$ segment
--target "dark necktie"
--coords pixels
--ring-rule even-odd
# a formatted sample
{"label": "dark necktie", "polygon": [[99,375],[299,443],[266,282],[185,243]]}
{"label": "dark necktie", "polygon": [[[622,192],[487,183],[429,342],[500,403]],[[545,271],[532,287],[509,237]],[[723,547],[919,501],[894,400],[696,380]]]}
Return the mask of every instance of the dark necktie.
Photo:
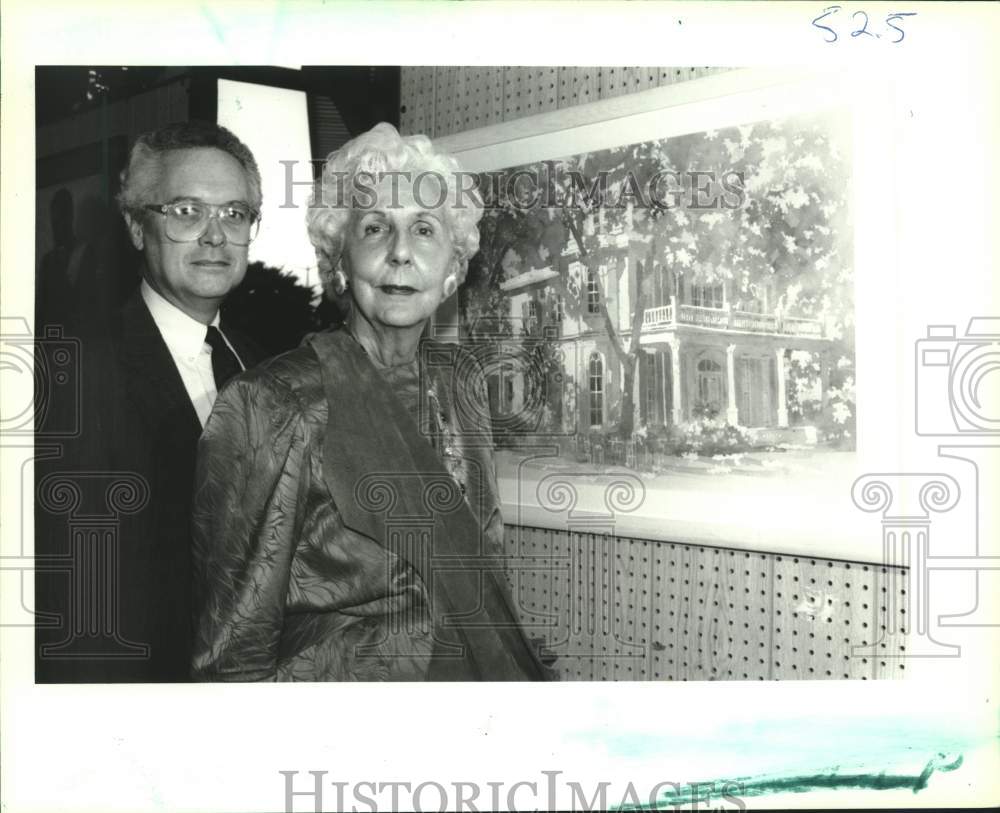
{"label": "dark necktie", "polygon": [[243,369],[237,357],[228,345],[219,329],[213,325],[207,328],[206,342],[212,349],[211,357],[213,372],[217,390],[221,390],[224,384]]}

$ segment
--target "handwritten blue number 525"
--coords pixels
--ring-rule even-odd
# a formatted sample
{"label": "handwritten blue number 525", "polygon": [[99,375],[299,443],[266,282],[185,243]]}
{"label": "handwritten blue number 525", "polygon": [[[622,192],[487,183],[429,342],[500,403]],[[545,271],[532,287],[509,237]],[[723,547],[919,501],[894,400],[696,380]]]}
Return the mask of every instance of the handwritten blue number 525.
{"label": "handwritten blue number 525", "polygon": [[[839,38],[836,31],[831,27],[822,23],[826,18],[838,12],[843,8],[837,4],[824,9],[822,13],[812,20],[813,26],[827,33],[823,40],[828,43],[835,43]],[[897,38],[889,41],[894,44],[901,42],[905,37],[905,33],[901,27],[903,18],[911,16],[916,16],[916,12],[887,13],[885,20],[886,26],[898,34]],[[868,30],[869,17],[865,11],[857,11],[852,14],[852,21],[860,16],[862,20],[860,27],[850,32],[852,38],[865,35],[879,39],[881,35]],[[897,20],[900,25],[894,25]]]}

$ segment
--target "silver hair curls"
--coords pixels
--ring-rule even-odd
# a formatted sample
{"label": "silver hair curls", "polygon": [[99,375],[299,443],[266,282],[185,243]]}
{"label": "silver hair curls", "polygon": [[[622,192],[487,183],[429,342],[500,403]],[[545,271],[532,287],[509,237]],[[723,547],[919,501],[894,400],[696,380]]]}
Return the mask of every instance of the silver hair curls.
{"label": "silver hair curls", "polygon": [[456,283],[464,282],[470,259],[479,249],[478,225],[483,213],[482,199],[472,185],[472,175],[463,171],[454,156],[436,149],[425,135],[401,136],[392,125],[383,122],[349,142],[328,156],[311,197],[306,220],[309,237],[316,251],[321,277],[328,284],[339,263],[351,214],[359,206],[359,191],[372,190],[380,177],[394,173],[406,173],[415,185],[428,175],[436,179],[433,209],[440,207],[450,228],[457,267]]}

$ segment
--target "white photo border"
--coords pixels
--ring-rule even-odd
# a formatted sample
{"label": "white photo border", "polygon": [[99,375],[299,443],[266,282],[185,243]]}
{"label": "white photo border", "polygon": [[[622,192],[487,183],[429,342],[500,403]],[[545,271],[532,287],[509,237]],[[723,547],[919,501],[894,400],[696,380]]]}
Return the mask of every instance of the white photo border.
{"label": "white photo border", "polygon": [[[33,683],[32,631],[6,623],[31,603],[31,591],[0,590],[0,767],[6,811],[273,811],[286,809],[281,770],[326,771],[327,781],[532,781],[547,769],[591,787],[598,781],[689,781],[856,765],[868,773],[924,765],[918,756],[939,749],[964,755],[962,770],[934,774],[925,791],[834,791],[747,800],[751,806],[985,806],[1000,801],[997,725],[997,641],[993,630],[963,630],[964,657],[934,664],[903,682],[855,682],[523,685],[37,686]],[[931,323],[964,324],[998,305],[997,205],[1000,75],[995,46],[1000,26],[995,5],[921,4],[901,48],[849,36],[827,45],[811,22],[826,4],[610,3],[335,3],[258,0],[214,4],[182,0],[144,5],[118,0],[32,2],[4,1],[2,120],[2,314],[15,319],[32,313],[31,270],[34,266],[34,66],[42,64],[436,64],[695,64],[781,66],[786,72],[819,66],[900,80],[896,96],[872,101],[872,113],[888,104],[891,127],[873,131],[872,165],[855,168],[894,185],[899,209],[859,200],[855,232],[887,252],[887,278],[857,280],[856,298],[877,301],[894,314],[893,369],[868,371],[866,381],[894,378],[883,423],[866,403],[861,415],[887,436],[879,470],[942,467],[935,442],[915,443],[910,402],[895,403],[912,389],[913,344]],[[31,556],[31,451],[3,438],[3,562]],[[32,380],[4,374],[4,410],[31,401]],[[967,540],[973,528],[955,526],[950,537]],[[295,810],[312,809],[307,798]]]}

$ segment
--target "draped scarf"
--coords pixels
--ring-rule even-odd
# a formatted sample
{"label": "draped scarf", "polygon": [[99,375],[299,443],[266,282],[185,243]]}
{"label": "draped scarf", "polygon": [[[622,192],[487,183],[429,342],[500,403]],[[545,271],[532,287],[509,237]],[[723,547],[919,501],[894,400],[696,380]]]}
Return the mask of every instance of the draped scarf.
{"label": "draped scarf", "polygon": [[329,414],[324,444],[323,477],[346,526],[379,542],[410,565],[423,581],[428,594],[435,641],[429,680],[545,680],[551,676],[523,631],[504,571],[487,529],[500,527],[485,387],[481,366],[457,345],[426,342],[420,348],[419,408],[430,410],[426,420],[415,420],[357,342],[343,330],[313,335],[308,341],[320,360]]}

